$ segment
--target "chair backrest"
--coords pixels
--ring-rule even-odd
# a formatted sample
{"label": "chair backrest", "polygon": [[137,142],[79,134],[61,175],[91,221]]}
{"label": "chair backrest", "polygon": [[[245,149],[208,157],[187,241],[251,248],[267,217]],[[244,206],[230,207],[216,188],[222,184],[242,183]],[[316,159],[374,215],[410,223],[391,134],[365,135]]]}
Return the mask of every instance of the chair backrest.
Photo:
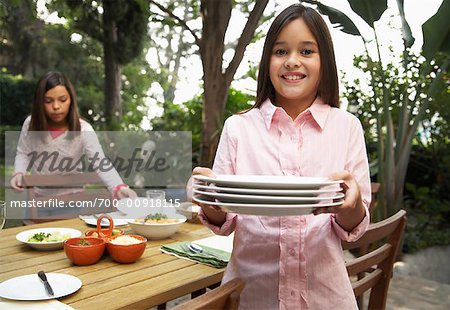
{"label": "chair backrest", "polygon": [[371,191],[372,197],[371,202],[369,208],[370,213],[372,214],[373,210],[376,208],[377,204],[377,198],[378,192],[380,188],[380,183],[372,182],[371,185]]}
{"label": "chair backrest", "polygon": [[[48,201],[55,198],[65,203],[72,201],[88,201],[92,202],[97,200],[103,202],[105,207],[112,205],[105,202],[112,199],[111,194],[105,187],[103,182],[96,172],[92,173],[85,173],[65,175],[24,175],[22,180],[23,186],[27,191],[28,200],[41,201]],[[30,208],[30,212],[24,223],[31,224],[69,217],[73,217],[73,214],[43,215],[38,213],[39,208]],[[48,196],[37,196],[33,187],[46,188],[79,188],[79,191],[73,193],[60,195]],[[88,214],[98,212],[98,208],[71,208],[72,210],[76,209],[77,214]],[[103,185],[87,190],[84,187],[88,185]],[[97,207],[101,207],[99,203]]]}
{"label": "chair backrest", "polygon": [[[368,246],[368,252],[361,256],[346,262],[347,271],[352,281],[352,285],[355,297],[363,296],[361,295],[370,289],[370,293],[368,309],[385,309],[389,284],[392,276],[393,266],[396,259],[406,223],[406,212],[401,210],[394,215],[382,221],[370,224],[368,230],[361,238],[354,242],[342,242],[343,249],[351,249],[358,248],[362,246]],[[364,277],[354,280],[357,274],[365,273]]]}
{"label": "chair backrest", "polygon": [[240,295],[245,285],[244,281],[239,278],[236,278],[204,294],[189,301],[179,305],[172,309],[181,310],[208,310],[212,309],[217,310],[237,310],[239,305],[239,301]]}

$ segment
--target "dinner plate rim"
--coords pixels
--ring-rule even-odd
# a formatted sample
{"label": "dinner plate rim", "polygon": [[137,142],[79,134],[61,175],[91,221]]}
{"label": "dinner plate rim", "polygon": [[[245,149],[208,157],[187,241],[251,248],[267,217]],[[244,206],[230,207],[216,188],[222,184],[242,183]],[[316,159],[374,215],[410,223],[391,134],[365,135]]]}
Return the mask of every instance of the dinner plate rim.
{"label": "dinner plate rim", "polygon": [[[59,273],[46,273],[47,278],[55,292],[55,296],[50,296],[46,295],[38,298],[24,297],[17,296],[11,295],[5,295],[4,292],[5,286],[15,281],[19,281],[23,279],[32,278],[36,277],[36,281],[41,281],[37,274],[30,274],[19,276],[14,277],[6,280],[0,283],[0,297],[11,300],[34,301],[43,300],[47,300],[59,298],[72,294],[79,290],[82,286],[82,281],[77,277],[69,274]],[[67,284],[65,285],[55,284],[56,278],[66,278],[66,282],[69,278],[74,284],[72,289],[68,290],[63,293],[57,294],[58,290],[55,289],[56,287],[60,288],[61,287],[68,288]],[[45,290],[44,284],[41,282],[43,290]]]}
{"label": "dinner plate rim", "polygon": [[322,207],[338,206],[342,204],[343,200],[336,202],[322,205],[318,204],[302,205],[263,205],[241,204],[226,203],[206,201],[193,196],[193,199],[198,202],[217,206],[221,207],[224,211],[228,211],[232,213],[240,214],[244,215],[261,216],[300,216],[307,215],[312,213],[314,209],[318,209]]}
{"label": "dinner plate rim", "polygon": [[337,192],[341,192],[343,188],[339,187],[338,189],[271,189],[263,188],[265,189],[255,188],[249,188],[227,187],[223,187],[216,185],[206,185],[195,183],[193,183],[193,188],[207,189],[212,190],[228,193],[239,193],[260,194],[266,196],[269,194],[276,196],[280,196],[282,195],[286,196],[305,195],[312,195],[317,194],[317,195]]}
{"label": "dinner plate rim", "polygon": [[[320,188],[326,186],[343,183],[343,180],[329,180],[328,178],[316,177],[288,176],[251,175],[218,175],[215,177],[210,177],[202,175],[194,175],[193,178],[197,180],[208,182],[221,185],[242,186],[247,186],[251,188],[273,188],[298,189],[305,188],[303,189]],[[297,181],[306,179],[317,180],[312,182],[293,182],[292,179]],[[275,179],[281,180],[276,182],[268,180]],[[249,179],[251,180],[245,180],[245,178]]]}
{"label": "dinner plate rim", "polygon": [[[307,197],[285,196],[268,196],[246,195],[234,194],[226,193],[222,193],[202,191],[196,189],[192,189],[194,193],[208,196],[213,197],[217,199],[224,198],[238,199],[240,197],[248,201],[253,200],[255,204],[259,201],[269,200],[274,201],[276,200],[281,201],[296,201],[300,204],[305,204],[305,202],[318,201],[328,200],[333,199],[341,199],[345,197],[344,193],[339,193],[338,196],[332,197],[325,197],[311,196]],[[292,204],[296,202],[291,202],[288,204]],[[279,205],[279,202],[274,203]]]}
{"label": "dinner plate rim", "polygon": [[193,200],[198,202],[215,206],[237,207],[262,208],[285,208],[289,209],[300,208],[317,208],[337,206],[342,205],[344,201],[344,198],[336,202],[325,203],[307,204],[263,204],[257,203],[253,204],[239,203],[235,203],[219,202],[204,200],[200,198],[193,194]]}

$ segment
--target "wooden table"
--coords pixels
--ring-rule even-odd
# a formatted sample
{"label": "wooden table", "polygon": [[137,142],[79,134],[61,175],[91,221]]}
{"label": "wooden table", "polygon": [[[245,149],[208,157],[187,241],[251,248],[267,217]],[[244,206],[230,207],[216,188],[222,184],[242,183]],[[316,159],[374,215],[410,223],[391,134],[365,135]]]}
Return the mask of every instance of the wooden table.
{"label": "wooden table", "polygon": [[[118,264],[106,255],[96,264],[88,266],[75,266],[67,258],[63,250],[49,251],[37,251],[17,241],[14,236],[21,231],[41,227],[59,227],[74,228],[83,232],[92,228],[79,219],[71,219],[55,222],[11,228],[0,231],[0,282],[18,276],[36,273],[41,270],[68,274],[79,277],[83,284],[82,288],[74,294],[58,299],[76,309],[147,309],[185,295],[202,289],[221,281],[225,269],[218,269],[195,263],[166,254],[160,252],[160,244],[200,239],[211,235],[210,230],[200,224],[183,223],[179,231],[168,239],[149,241],[143,255],[136,263],[128,264]],[[126,232],[131,233],[130,228],[126,227]]]}

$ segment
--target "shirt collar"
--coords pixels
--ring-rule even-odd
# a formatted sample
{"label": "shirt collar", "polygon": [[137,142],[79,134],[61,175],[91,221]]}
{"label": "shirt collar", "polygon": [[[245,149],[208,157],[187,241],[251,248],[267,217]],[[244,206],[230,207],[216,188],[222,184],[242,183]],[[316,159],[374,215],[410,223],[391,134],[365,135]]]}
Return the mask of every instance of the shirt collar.
{"label": "shirt collar", "polygon": [[331,106],[327,104],[325,104],[321,98],[317,97],[313,103],[305,112],[309,110],[312,117],[322,130],[325,125],[328,115],[331,110]]}
{"label": "shirt collar", "polygon": [[[311,115],[313,119],[322,130],[323,128],[331,108],[328,104],[323,103],[323,100],[319,97],[317,97],[309,108],[303,112],[297,117],[301,117],[303,115]],[[260,109],[266,126],[269,130],[273,121],[276,111],[283,108],[273,105],[270,99],[266,99],[260,107]]]}
{"label": "shirt collar", "polygon": [[278,107],[274,106],[270,100],[271,99],[267,99],[261,104],[260,108],[265,124],[268,130],[269,130],[272,123],[273,118],[277,109],[280,109],[280,107]]}

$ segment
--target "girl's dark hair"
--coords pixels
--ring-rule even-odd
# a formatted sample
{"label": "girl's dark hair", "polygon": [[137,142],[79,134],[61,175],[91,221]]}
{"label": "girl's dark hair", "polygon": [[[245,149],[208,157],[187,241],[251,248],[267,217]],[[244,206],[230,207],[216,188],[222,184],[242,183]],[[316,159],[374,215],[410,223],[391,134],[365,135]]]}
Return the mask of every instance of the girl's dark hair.
{"label": "girl's dark hair", "polygon": [[69,127],[69,131],[80,131],[81,129],[80,120],[76,98],[76,94],[72,84],[68,78],[63,73],[52,71],[50,71],[40,78],[36,86],[32,108],[31,118],[31,122],[29,127],[29,131],[48,131],[48,123],[44,108],[45,93],[49,90],[59,85],[65,86],[69,94],[71,102],[68,115],[67,115]]}
{"label": "girl's dark hair", "polygon": [[253,108],[258,108],[268,98],[275,104],[275,90],[271,82],[269,74],[269,68],[272,51],[275,42],[280,32],[287,24],[296,19],[303,19],[306,24],[316,39],[318,45],[321,65],[320,72],[320,80],[318,88],[318,94],[323,100],[327,104],[334,107],[339,107],[339,93],[337,71],[333,46],[331,36],[327,26],[322,17],[313,9],[299,4],[295,4],[282,11],[274,20],[267,34],[260,63],[257,84],[257,89],[256,102]]}

